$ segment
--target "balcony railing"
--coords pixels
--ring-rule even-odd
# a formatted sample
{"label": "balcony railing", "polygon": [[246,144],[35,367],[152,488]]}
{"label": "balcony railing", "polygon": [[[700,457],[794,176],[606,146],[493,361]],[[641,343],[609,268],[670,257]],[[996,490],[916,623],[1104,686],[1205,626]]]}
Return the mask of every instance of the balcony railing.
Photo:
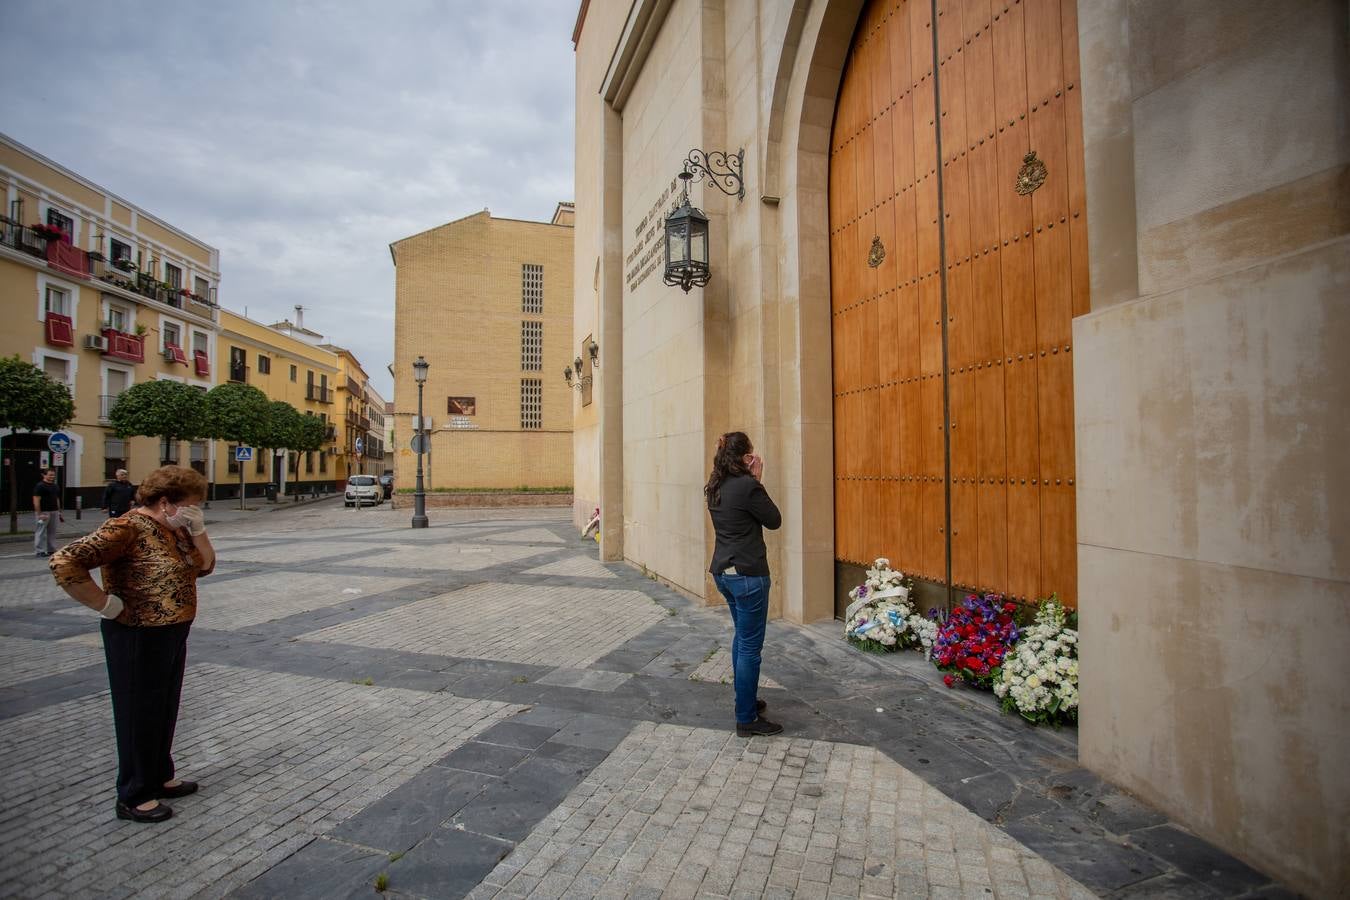
{"label": "balcony railing", "polygon": [[144,361],[144,336],[124,332],[111,328],[104,328],[102,333],[107,343],[107,348],[104,352],[106,356],[139,363]]}
{"label": "balcony railing", "polygon": [[111,409],[114,407],[120,396],[120,395],[100,395],[100,420],[105,422],[109,420]]}
{"label": "balcony railing", "polygon": [[326,426],[324,434],[324,442],[330,442],[336,440],[337,433],[336,426],[331,424]]}
{"label": "balcony railing", "polygon": [[332,389],[309,383],[306,387],[306,400],[313,402],[332,404],[334,401],[334,393]]}
{"label": "balcony railing", "polygon": [[361,389],[359,383],[352,377],[348,376],[346,379],[346,390],[354,397],[360,397],[361,393]]}
{"label": "balcony railing", "polygon": [[230,364],[229,369],[229,381],[240,383],[247,383],[250,366]]}
{"label": "balcony railing", "polygon": [[127,260],[110,262],[96,256],[89,259],[89,276],[95,279],[175,308],[189,311],[208,319],[215,319],[217,306],[210,297],[201,295],[158,281],[147,273],[137,271],[134,265]]}
{"label": "balcony railing", "polygon": [[368,432],[370,429],[370,422],[368,418],[364,416],[356,416],[356,426],[359,431],[364,432]]}

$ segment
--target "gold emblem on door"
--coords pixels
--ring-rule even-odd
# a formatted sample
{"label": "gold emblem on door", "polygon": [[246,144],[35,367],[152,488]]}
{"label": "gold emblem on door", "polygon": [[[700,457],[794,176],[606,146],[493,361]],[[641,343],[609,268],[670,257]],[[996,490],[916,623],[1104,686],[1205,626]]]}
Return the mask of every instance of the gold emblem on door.
{"label": "gold emblem on door", "polygon": [[1047,168],[1043,161],[1038,159],[1034,150],[1024,155],[1023,164],[1018,173],[1015,185],[1015,191],[1020,195],[1029,195],[1043,185],[1048,173]]}
{"label": "gold emblem on door", "polygon": [[867,261],[868,266],[874,268],[878,267],[885,260],[886,252],[878,234],[873,240]]}

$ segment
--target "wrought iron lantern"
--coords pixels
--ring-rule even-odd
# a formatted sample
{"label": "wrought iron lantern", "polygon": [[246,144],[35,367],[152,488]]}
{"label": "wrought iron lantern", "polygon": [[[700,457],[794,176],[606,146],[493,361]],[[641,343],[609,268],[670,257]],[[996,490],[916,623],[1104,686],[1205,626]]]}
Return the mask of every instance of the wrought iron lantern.
{"label": "wrought iron lantern", "polygon": [[690,205],[687,190],[679,206],[665,219],[666,255],[664,281],[666,285],[680,287],[686,294],[694,287],[704,287],[710,279],[710,269],[708,259],[708,217],[700,210]]}

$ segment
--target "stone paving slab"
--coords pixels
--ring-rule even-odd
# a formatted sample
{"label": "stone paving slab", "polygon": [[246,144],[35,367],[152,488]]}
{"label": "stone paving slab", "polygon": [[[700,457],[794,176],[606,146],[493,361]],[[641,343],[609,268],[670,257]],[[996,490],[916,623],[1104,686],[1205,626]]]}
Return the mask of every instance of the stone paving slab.
{"label": "stone paving slab", "polygon": [[[101,641],[96,632],[97,644],[32,640],[14,637],[0,637],[0,684],[8,686],[92,666],[105,664]],[[91,611],[84,610],[86,615],[97,617]]]}
{"label": "stone paving slab", "polygon": [[[734,678],[731,656],[727,649],[718,647],[709,658],[688,675],[690,680],[732,685]],[[781,689],[782,685],[762,673],[759,682],[759,687]]]}
{"label": "stone paving slab", "polygon": [[500,542],[546,544],[561,544],[565,543],[563,539],[551,531],[541,528],[527,528],[519,530],[502,531],[488,535],[482,539],[491,542]]}
{"label": "stone paving slab", "polygon": [[1095,895],[993,826],[987,824],[872,748],[793,739],[741,740],[728,732],[641,723],[484,881],[472,897],[621,896],[947,897],[1088,898]]}
{"label": "stone paving slab", "polygon": [[396,568],[418,568],[428,570],[463,572],[472,572],[538,555],[542,550],[538,546],[453,542],[436,545],[433,554],[421,547],[400,547],[386,550],[369,560],[367,564]]}
{"label": "stone paving slab", "polygon": [[472,657],[542,665],[584,667],[644,629],[667,616],[666,612],[639,592],[498,584],[480,584],[303,635],[303,640],[324,641],[462,657]]}
{"label": "stone paving slab", "polygon": [[569,558],[524,570],[522,574],[529,575],[544,575],[570,577],[615,579],[617,576],[598,561],[587,556],[574,556]]}
{"label": "stone paving slab", "polygon": [[[283,540],[279,534],[275,542],[266,544],[254,543],[247,547],[236,549],[228,553],[228,559],[232,562],[254,562],[277,563],[308,562],[365,553],[373,555],[380,554],[387,549],[386,545],[370,542],[323,540]],[[218,548],[218,556],[223,552]]]}
{"label": "stone paving slab", "polygon": [[220,897],[414,777],[453,747],[519,709],[508,705],[422,692],[365,687],[322,679],[280,675],[212,665],[190,665],[174,751],[180,774],[203,783],[200,794],[174,801],[176,816],[167,826],[147,827],[114,818],[115,745],[106,691],[0,722],[0,752],[11,772],[11,786],[0,812],[0,837],[6,849],[0,868],[0,882],[9,896],[69,895],[92,885],[122,886],[140,892]]}

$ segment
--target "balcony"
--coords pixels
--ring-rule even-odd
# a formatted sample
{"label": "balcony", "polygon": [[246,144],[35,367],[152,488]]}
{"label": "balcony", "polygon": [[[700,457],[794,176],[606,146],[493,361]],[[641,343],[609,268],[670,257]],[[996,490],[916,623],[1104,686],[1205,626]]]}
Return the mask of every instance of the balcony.
{"label": "balcony", "polygon": [[332,389],[318,385],[312,384],[307,384],[306,389],[306,401],[330,404],[334,403],[334,393]]}
{"label": "balcony", "polygon": [[110,413],[121,395],[100,395],[100,411],[99,416],[100,422],[106,423],[110,418]]}
{"label": "balcony", "polygon": [[250,367],[243,365],[238,365],[231,363],[229,367],[229,372],[228,377],[229,381],[239,383],[247,383]]}
{"label": "balcony", "polygon": [[335,441],[337,436],[336,426],[331,424],[326,426],[324,434],[324,441],[327,442]]}
{"label": "balcony", "polygon": [[0,244],[38,258],[45,259],[49,266],[70,277],[85,279],[90,277],[91,258],[87,252],[76,247],[57,230],[49,226],[26,227],[8,218],[0,218]]}
{"label": "balcony", "polygon": [[370,428],[370,421],[366,416],[355,416],[355,426],[359,432],[369,432]]}
{"label": "balcony", "polygon": [[45,336],[47,343],[58,346],[74,346],[74,338],[73,323],[70,317],[48,311],[45,315],[44,326]]}
{"label": "balcony", "polygon": [[157,280],[147,273],[137,271],[136,266],[126,259],[109,262],[94,255],[89,262],[89,277],[99,281],[177,309],[184,310],[214,321],[217,317],[217,306],[211,298]]}
{"label": "balcony", "polygon": [[354,379],[349,376],[346,379],[346,390],[354,397],[360,398],[362,392],[359,383]]}
{"label": "balcony", "polygon": [[165,343],[163,351],[163,357],[166,362],[188,365],[186,353],[182,347],[173,344]]}
{"label": "balcony", "polygon": [[209,355],[206,352],[197,350],[193,354],[195,374],[202,377],[208,377],[210,373]]}
{"label": "balcony", "polygon": [[110,328],[104,328],[102,333],[106,340],[108,347],[105,352],[105,356],[137,363],[144,363],[144,337]]}

